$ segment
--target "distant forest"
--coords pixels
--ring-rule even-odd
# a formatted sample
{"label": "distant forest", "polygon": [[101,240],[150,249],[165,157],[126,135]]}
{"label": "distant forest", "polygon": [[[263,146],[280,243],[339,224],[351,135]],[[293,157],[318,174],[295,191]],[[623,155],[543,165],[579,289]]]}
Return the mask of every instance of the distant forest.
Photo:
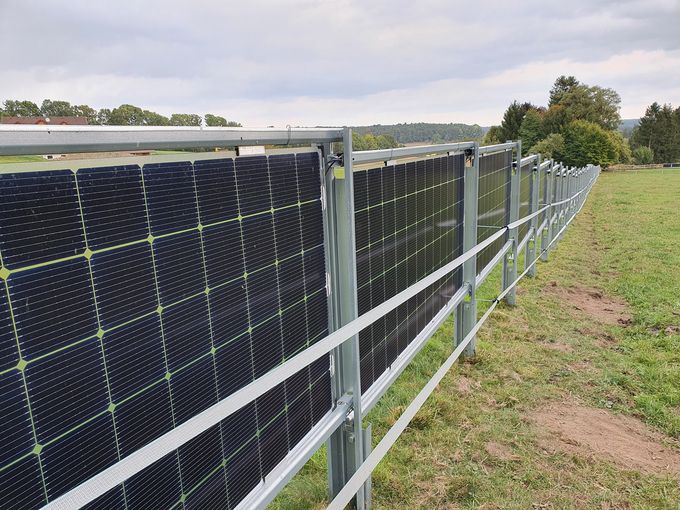
{"label": "distant forest", "polygon": [[354,132],[362,136],[370,133],[376,137],[383,135],[388,137],[392,137],[397,143],[404,144],[417,142],[438,143],[480,139],[483,135],[483,129],[478,125],[470,125],[458,123],[403,123],[391,125],[382,125],[358,126],[353,128]]}

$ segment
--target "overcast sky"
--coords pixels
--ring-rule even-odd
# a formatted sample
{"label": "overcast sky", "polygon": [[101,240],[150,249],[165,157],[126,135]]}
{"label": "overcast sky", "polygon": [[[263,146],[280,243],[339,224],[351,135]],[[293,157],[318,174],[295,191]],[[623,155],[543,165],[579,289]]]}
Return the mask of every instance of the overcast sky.
{"label": "overcast sky", "polygon": [[506,105],[514,99],[545,105],[550,85],[559,74],[572,74],[585,83],[613,88],[621,94],[623,118],[639,117],[651,101],[680,103],[680,0],[587,0],[533,1],[362,0],[0,0],[0,99],[61,99],[98,108],[130,103],[163,113],[216,113],[250,126],[349,125],[424,121],[498,124]]}

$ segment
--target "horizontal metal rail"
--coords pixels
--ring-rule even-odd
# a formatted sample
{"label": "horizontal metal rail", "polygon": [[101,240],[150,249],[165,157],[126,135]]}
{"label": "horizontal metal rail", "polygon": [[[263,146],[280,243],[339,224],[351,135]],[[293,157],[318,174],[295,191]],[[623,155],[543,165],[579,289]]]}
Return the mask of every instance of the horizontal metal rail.
{"label": "horizontal metal rail", "polygon": [[290,145],[337,142],[342,141],[342,128],[264,128],[256,129],[216,127],[96,126],[5,125],[0,125],[0,155],[16,155],[57,154],[115,151],[190,149],[208,147],[229,147],[253,145]]}
{"label": "horizontal metal rail", "polygon": [[479,146],[479,153],[480,155],[510,150],[514,149],[518,144],[515,142],[508,142],[504,143],[486,146]]}
{"label": "horizontal metal rail", "polygon": [[538,160],[538,155],[530,155],[521,159],[520,166],[524,166],[525,164],[533,162]]}
{"label": "horizontal metal rail", "polygon": [[352,160],[354,164],[362,164],[389,161],[402,158],[417,156],[430,155],[452,152],[459,152],[474,148],[476,142],[460,142],[453,143],[405,147],[385,149],[362,151],[353,153]]}
{"label": "horizontal metal rail", "polygon": [[476,286],[478,287],[482,284],[495,268],[497,264],[501,262],[506,253],[512,248],[513,242],[512,240],[508,240],[499,251],[483,269],[479,273],[476,278]]}

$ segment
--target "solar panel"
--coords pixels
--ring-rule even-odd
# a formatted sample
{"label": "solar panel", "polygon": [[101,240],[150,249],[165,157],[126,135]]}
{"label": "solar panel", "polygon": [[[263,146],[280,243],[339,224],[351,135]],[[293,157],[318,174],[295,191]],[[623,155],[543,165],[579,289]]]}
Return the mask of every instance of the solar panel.
{"label": "solar panel", "polygon": [[[521,166],[520,171],[519,213],[519,219],[523,218],[529,215],[531,211],[530,205],[533,182],[532,184],[532,177],[534,164],[532,161]],[[528,233],[530,225],[530,222],[526,222],[518,227],[518,241],[522,241]]]}
{"label": "solar panel", "polygon": [[[69,490],[227,396],[329,333],[319,153],[307,153],[89,168],[0,174],[0,396],[4,406],[0,418],[0,500],[6,508],[37,508]],[[90,504],[86,508],[233,508],[263,479],[332,407],[328,355]]]}
{"label": "solar panel", "polygon": [[[512,168],[512,151],[504,151],[494,154],[482,155],[479,160],[478,228],[477,233],[477,242],[479,243],[491,236],[501,228],[509,223],[509,207],[510,183]],[[476,265],[478,275],[484,268],[502,248],[506,241],[503,236],[478,253]]]}
{"label": "solar panel", "polygon": [[[546,198],[548,194],[548,177],[547,170],[549,169],[544,169],[543,171],[539,171],[538,174],[537,182],[539,193],[538,208],[540,209],[544,207],[547,203]],[[540,226],[545,220],[547,216],[547,211],[543,211],[538,215],[537,225]]]}
{"label": "solar panel", "polygon": [[[462,210],[464,155],[425,159],[404,164],[354,171],[355,224],[357,260],[358,312],[362,314],[400,292],[450,261],[462,252]],[[360,333],[361,383],[363,392],[384,372],[446,304],[460,284],[460,272],[456,271],[432,285]]]}

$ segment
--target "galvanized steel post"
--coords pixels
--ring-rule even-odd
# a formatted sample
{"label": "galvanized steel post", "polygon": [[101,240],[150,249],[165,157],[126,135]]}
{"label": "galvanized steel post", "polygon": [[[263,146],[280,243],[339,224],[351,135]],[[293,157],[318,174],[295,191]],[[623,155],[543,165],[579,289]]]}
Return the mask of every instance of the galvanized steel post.
{"label": "galvanized steel post", "polygon": [[548,260],[549,247],[552,240],[552,222],[553,210],[552,206],[553,198],[553,185],[555,162],[551,158],[549,166],[545,169],[545,187],[545,204],[547,207],[545,217],[546,218],[544,230],[542,234],[541,251],[541,258],[544,262]]}
{"label": "galvanized steel post", "polygon": [[[536,273],[536,264],[528,266],[535,261],[536,255],[536,246],[538,238],[540,234],[537,230],[538,226],[538,215],[533,217],[530,223],[530,236],[525,254],[525,270],[529,268],[527,275],[533,277]],[[536,157],[535,167],[532,170],[531,190],[530,201],[530,214],[535,213],[539,208],[539,191],[541,183],[540,167],[541,163],[541,157],[539,153]]]}
{"label": "galvanized steel post", "polygon": [[[463,204],[464,208],[463,229],[463,252],[473,249],[477,243],[478,194],[479,184],[479,144],[475,143],[472,155],[471,166],[465,167],[464,182],[464,197]],[[468,288],[468,293],[464,301],[457,307],[456,320],[456,346],[469,334],[477,319],[476,290],[476,280],[477,272],[475,255],[463,263],[463,269],[462,284]],[[462,353],[466,357],[471,357],[475,355],[475,339],[473,338]]]}
{"label": "galvanized steel post", "polygon": [[[343,135],[344,157],[344,169],[333,173],[330,180],[331,189],[328,215],[334,251],[333,264],[331,269],[332,293],[332,306],[337,319],[333,325],[336,329],[352,321],[358,316],[356,276],[356,260],[352,155],[352,133],[350,128],[345,128]],[[329,476],[329,490],[331,499],[337,495],[364,460],[366,452],[363,442],[365,434],[362,428],[360,365],[360,358],[358,334],[335,349],[333,355],[333,377],[336,395],[351,395],[352,419],[347,419],[345,423],[334,432],[328,442],[327,460]],[[367,510],[366,502],[370,497],[366,492],[371,489],[368,482],[356,496],[356,509]]]}
{"label": "galvanized steel post", "polygon": [[[512,163],[511,174],[510,197],[509,224],[517,221],[519,217],[520,187],[520,168],[522,155],[521,140],[516,143],[516,162]],[[517,277],[518,240],[518,227],[509,229],[509,237],[512,242],[512,248],[504,257],[503,271],[502,290],[504,291],[510,287]],[[505,300],[508,305],[515,305],[516,301],[516,287],[513,286],[506,295]]]}

